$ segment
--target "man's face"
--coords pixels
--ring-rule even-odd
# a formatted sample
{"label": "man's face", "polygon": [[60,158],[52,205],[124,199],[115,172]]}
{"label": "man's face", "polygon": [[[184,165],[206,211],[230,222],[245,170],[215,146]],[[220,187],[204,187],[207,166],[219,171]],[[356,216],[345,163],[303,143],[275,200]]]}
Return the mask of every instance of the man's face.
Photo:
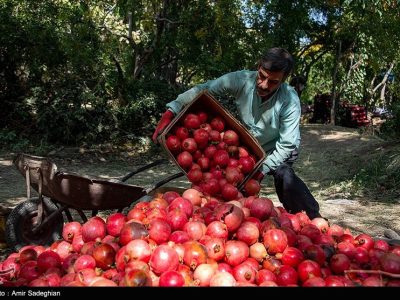
{"label": "man's face", "polygon": [[264,97],[269,95],[275,91],[281,85],[285,78],[284,73],[283,71],[275,71],[275,72],[267,70],[261,67],[259,67],[258,72],[256,89],[257,87],[257,93],[260,97]]}

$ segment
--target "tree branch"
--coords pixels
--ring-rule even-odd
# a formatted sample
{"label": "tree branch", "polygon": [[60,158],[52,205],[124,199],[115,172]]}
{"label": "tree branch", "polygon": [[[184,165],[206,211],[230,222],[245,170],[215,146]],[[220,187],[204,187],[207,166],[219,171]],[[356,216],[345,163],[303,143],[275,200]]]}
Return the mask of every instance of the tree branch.
{"label": "tree branch", "polygon": [[372,94],[374,94],[379,88],[381,86],[386,82],[388,77],[392,70],[394,66],[395,61],[393,61],[390,65],[389,69],[388,69],[383,78],[381,82],[372,90]]}
{"label": "tree branch", "polygon": [[177,21],[173,21],[166,18],[162,18],[157,16],[156,19],[156,21],[160,21],[165,22],[172,24],[182,24],[182,22]]}
{"label": "tree branch", "polygon": [[346,270],[344,271],[345,275],[346,275],[350,273],[358,273],[371,274],[375,274],[388,276],[394,278],[400,278],[400,274],[396,274],[383,271],[379,270]]}

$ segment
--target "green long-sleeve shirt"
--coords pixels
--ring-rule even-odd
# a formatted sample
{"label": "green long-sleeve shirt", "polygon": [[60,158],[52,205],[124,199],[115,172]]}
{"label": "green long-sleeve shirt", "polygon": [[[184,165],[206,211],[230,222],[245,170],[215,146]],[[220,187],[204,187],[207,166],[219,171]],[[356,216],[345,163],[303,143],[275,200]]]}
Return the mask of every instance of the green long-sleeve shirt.
{"label": "green long-sleeve shirt", "polygon": [[218,78],[196,86],[178,96],[177,99],[167,104],[167,107],[176,114],[182,109],[184,105],[190,102],[202,91],[206,89],[214,96],[221,96],[227,93],[233,96],[237,107],[238,113],[243,123],[258,141],[268,156],[262,166],[262,172],[265,174],[272,170],[274,170],[288,158],[293,150],[299,147],[300,141],[300,133],[299,126],[301,111],[299,98],[295,90],[287,84],[283,83],[268,100],[263,103],[257,94],[256,89],[256,83],[257,71],[243,70],[226,74]]}

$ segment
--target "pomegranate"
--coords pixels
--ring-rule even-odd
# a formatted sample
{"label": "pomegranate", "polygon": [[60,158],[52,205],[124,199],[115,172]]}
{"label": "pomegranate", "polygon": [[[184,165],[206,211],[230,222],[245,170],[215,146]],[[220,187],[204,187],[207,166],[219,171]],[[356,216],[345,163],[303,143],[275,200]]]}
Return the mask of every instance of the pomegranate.
{"label": "pomegranate", "polygon": [[355,252],[355,248],[354,244],[350,243],[346,241],[341,241],[343,242],[339,242],[336,247],[337,247],[337,253],[340,253],[345,255],[351,259],[354,256]]}
{"label": "pomegranate", "polygon": [[189,133],[188,129],[184,127],[178,127],[175,132],[175,134],[178,138],[181,142],[182,141],[189,137],[190,134]]}
{"label": "pomegranate", "polygon": [[189,200],[192,204],[194,206],[200,206],[202,202],[202,194],[198,191],[194,189],[188,189],[183,192],[182,197]]}
{"label": "pomegranate", "polygon": [[180,166],[184,169],[186,170],[190,169],[193,163],[193,158],[191,154],[187,151],[182,151],[184,152],[179,153],[177,157],[177,161],[179,165]]}
{"label": "pomegranate", "polygon": [[247,196],[254,196],[258,195],[261,189],[260,183],[256,180],[254,179],[250,179],[245,183],[244,187],[244,191]]}
{"label": "pomegranate", "polygon": [[83,224],[81,230],[82,234],[82,238],[84,242],[88,242],[98,240],[100,240],[104,238],[106,234],[106,225],[104,221],[98,217],[93,217]]}
{"label": "pomegranate", "polygon": [[186,138],[186,139],[182,141],[181,145],[182,147],[182,151],[186,151],[192,154],[196,152],[198,148],[196,141],[192,138]]}
{"label": "pomegranate", "polygon": [[135,222],[132,221],[125,224],[122,228],[120,232],[120,236],[119,241],[120,245],[124,246],[130,242],[132,240],[142,238],[148,236],[148,232],[144,225],[139,223]]}
{"label": "pomegranate", "polygon": [[342,254],[339,253],[332,256],[330,260],[330,267],[334,274],[343,274],[344,271],[349,269],[350,267],[350,261],[348,257],[346,255]]}
{"label": "pomegranate", "polygon": [[204,156],[210,159],[213,158],[217,150],[217,149],[214,145],[210,145],[204,149]]}
{"label": "pomegranate", "polygon": [[293,247],[288,247],[282,252],[281,256],[281,260],[284,265],[288,265],[293,267],[297,267],[304,259],[303,253],[298,249]]}
{"label": "pomegranate", "polygon": [[368,277],[362,282],[362,286],[377,287],[381,287],[385,286],[382,279],[377,276],[370,276],[372,277]]}
{"label": "pomegranate", "polygon": [[37,278],[41,275],[42,271],[40,271],[37,265],[37,262],[35,261],[28,261],[22,265],[21,266],[18,277],[21,278],[25,279],[29,282],[32,281]]}
{"label": "pomegranate", "polygon": [[156,218],[151,221],[148,228],[149,236],[149,237],[159,245],[168,241],[171,233],[171,227],[166,220],[158,219]]}
{"label": "pomegranate", "polygon": [[267,251],[264,245],[265,244],[259,243],[261,242],[257,242],[253,244],[252,244],[249,249],[249,256],[257,261],[261,263],[268,255]]}
{"label": "pomegranate", "polygon": [[215,261],[219,261],[223,259],[225,255],[225,249],[224,240],[220,238],[216,237],[213,237],[206,241],[204,245],[206,249],[208,257],[215,260]]}
{"label": "pomegranate", "polygon": [[211,120],[210,124],[213,129],[219,131],[217,132],[221,132],[224,131],[225,127],[225,121],[220,117],[216,117]]}
{"label": "pomegranate", "polygon": [[303,282],[302,286],[305,287],[322,287],[326,286],[325,280],[323,278],[319,277],[310,277],[310,278]]}
{"label": "pomegranate", "polygon": [[326,256],[324,250],[318,245],[313,244],[308,246],[304,249],[304,257],[307,259],[317,262],[318,264],[322,266],[325,262],[326,260]]}
{"label": "pomegranate", "polygon": [[276,283],[280,286],[296,286],[297,284],[298,279],[298,275],[296,271],[293,267],[286,265],[282,265],[277,273],[276,278],[277,276]]}
{"label": "pomegranate", "polygon": [[192,216],[193,212],[193,205],[190,200],[186,199],[182,197],[178,197],[172,201],[168,208],[168,212],[177,208],[182,209],[183,213],[184,211],[186,215],[189,219]]}
{"label": "pomegranate", "polygon": [[38,257],[37,253],[34,249],[30,248],[25,248],[24,250],[20,252],[19,257],[19,262],[20,264],[24,264],[26,262],[30,260],[35,261],[36,261],[37,257]]}
{"label": "pomegranate", "polygon": [[256,283],[259,285],[264,282],[268,282],[267,281],[276,283],[276,275],[272,272],[266,269],[262,269],[258,271],[256,275]]}
{"label": "pomegranate", "polygon": [[193,134],[193,137],[200,149],[203,149],[207,147],[208,146],[209,138],[209,133],[204,129],[200,128],[200,129],[195,130]]}
{"label": "pomegranate", "polygon": [[252,202],[250,208],[250,212],[251,216],[253,216],[263,221],[269,218],[272,210],[273,208],[273,204],[271,200],[267,198],[255,198]]}
{"label": "pomegranate", "polygon": [[260,234],[257,225],[252,222],[251,222],[246,221],[241,224],[239,228],[237,229],[236,234],[237,239],[246,243],[246,244],[250,246],[258,241]]}
{"label": "pomegranate", "polygon": [[225,170],[225,177],[227,181],[235,186],[238,184],[242,177],[238,168],[234,167],[229,167],[228,165]]}
{"label": "pomegranate", "polygon": [[162,197],[168,202],[169,205],[175,198],[180,197],[180,194],[174,191],[168,191],[164,193]]}
{"label": "pomegranate", "polygon": [[[216,149],[223,149],[226,147],[218,147],[218,146],[221,141],[221,139],[220,132],[219,132],[216,130],[211,130],[209,133],[209,141],[213,144],[217,144]],[[226,146],[225,142],[224,145]]]}
{"label": "pomegranate", "polygon": [[283,252],[287,246],[287,237],[285,232],[279,229],[270,229],[265,232],[265,233],[262,238],[263,238],[263,242],[269,254],[273,255],[274,254]]}
{"label": "pomegranate", "polygon": [[368,250],[366,248],[360,247],[356,247],[354,251],[354,254],[353,259],[357,264],[361,266],[368,263],[370,259],[369,256]]}
{"label": "pomegranate", "polygon": [[75,271],[74,268],[74,264],[77,259],[80,255],[77,253],[73,253],[68,256],[62,261],[62,270],[67,273],[70,273]]}
{"label": "pomegranate", "polygon": [[74,222],[69,222],[65,224],[63,228],[62,235],[63,239],[68,242],[72,242],[73,239],[75,235],[81,232],[81,225],[79,222],[73,221]]}
{"label": "pomegranate", "polygon": [[185,280],[182,274],[176,271],[166,271],[161,274],[159,278],[159,286],[164,287],[179,287],[184,286],[185,282]]}
{"label": "pomegranate", "polygon": [[256,269],[250,265],[244,262],[233,268],[233,275],[236,281],[238,282],[253,283],[256,281],[256,277],[257,269]]}
{"label": "pomegranate", "polygon": [[203,222],[197,221],[189,221],[184,225],[183,230],[184,231],[188,234],[190,239],[194,241],[196,241],[203,237],[204,234],[205,236],[206,230],[206,226]]}
{"label": "pomegranate", "polygon": [[186,231],[177,230],[173,232],[172,232],[169,239],[173,242],[178,244],[182,244],[190,240],[190,238]]}
{"label": "pomegranate", "polygon": [[125,255],[129,256],[129,260],[138,260],[143,261],[147,263],[150,259],[150,258],[152,251],[148,242],[144,240],[138,239],[137,239],[130,241],[126,246],[125,251]]}
{"label": "pomegranate", "polygon": [[229,240],[228,240],[225,245],[225,262],[234,267],[240,264],[244,261],[246,260],[249,255],[249,249],[248,245],[241,241]]}
{"label": "pomegranate", "polygon": [[244,174],[247,174],[253,171],[255,164],[254,160],[249,156],[245,156],[247,157],[240,157],[239,162],[241,169]]}
{"label": "pomegranate", "polygon": [[379,258],[382,268],[383,271],[395,274],[400,274],[400,256],[397,255],[393,253],[386,253]]}
{"label": "pomegranate", "polygon": [[310,260],[303,260],[297,267],[297,271],[299,278],[303,283],[309,279],[315,277],[321,277],[321,270],[319,264],[314,261]]}
{"label": "pomegranate", "polygon": [[227,227],[223,222],[219,221],[213,221],[209,223],[206,229],[206,233],[205,234],[211,237],[220,238],[223,240],[227,240],[228,236],[228,231]]}
{"label": "pomegranate", "polygon": [[358,247],[362,247],[366,249],[367,250],[369,250],[374,247],[374,241],[369,235],[365,234],[361,234],[357,236],[356,237],[354,241],[354,242]]}
{"label": "pomegranate", "polygon": [[[175,208],[175,209],[169,211],[167,217],[167,221],[171,228],[171,232],[173,232],[176,230],[182,230],[184,226],[188,221],[187,215],[186,214],[183,210],[179,208]],[[171,235],[170,238],[171,240]]]}
{"label": "pomegranate", "polygon": [[166,245],[161,245],[156,248],[155,249],[152,254],[150,259],[149,264],[151,268],[155,274],[160,275],[164,272],[169,271],[176,270],[177,267],[179,263],[179,258],[177,252],[172,248]]}
{"label": "pomegranate", "polygon": [[390,248],[389,244],[386,241],[382,240],[376,240],[374,244],[374,249],[378,249],[383,250],[383,251],[388,252]]}
{"label": "pomegranate", "polygon": [[37,257],[37,266],[38,270],[42,273],[46,271],[47,269],[52,268],[60,268],[61,266],[61,259],[59,255],[57,253],[50,250],[47,250],[43,252]]}
{"label": "pomegranate", "polygon": [[180,139],[176,136],[174,135],[170,135],[166,140],[166,144],[167,148],[171,151],[171,153],[175,155],[181,152],[181,143]]}
{"label": "pomegranate", "polygon": [[226,130],[223,137],[223,141],[229,146],[238,146],[239,144],[239,137],[237,133],[235,131],[231,130]]}
{"label": "pomegranate", "polygon": [[229,161],[229,155],[227,151],[225,150],[217,150],[215,154],[214,155],[213,160],[215,164],[222,168],[225,168],[227,165]]}
{"label": "pomegranate", "polygon": [[184,253],[183,260],[184,264],[188,266],[193,270],[195,270],[198,265],[199,267],[199,265],[207,262],[207,251],[204,245],[196,241],[189,241],[184,244]]}
{"label": "pomegranate", "polygon": [[200,127],[201,123],[201,122],[198,116],[194,114],[190,113],[186,115],[183,120],[184,127],[185,127],[188,129],[197,129]]}
{"label": "pomegranate", "polygon": [[222,197],[226,200],[232,200],[237,199],[238,195],[238,190],[234,185],[227,183],[222,187],[221,192]]}
{"label": "pomegranate", "polygon": [[216,208],[215,212],[217,220],[223,221],[222,222],[226,225],[228,232],[234,232],[238,229],[244,218],[244,214],[242,210],[236,206],[232,204],[224,203],[226,204],[222,204]]}
{"label": "pomegranate", "polygon": [[114,237],[115,237],[119,236],[120,232],[126,221],[126,217],[124,214],[120,213],[115,213],[110,215],[109,215],[106,220],[106,229],[108,234]]}
{"label": "pomegranate", "polygon": [[96,262],[93,256],[84,254],[84,255],[79,256],[75,261],[74,264],[74,268],[75,272],[88,268],[94,269],[96,266]]}

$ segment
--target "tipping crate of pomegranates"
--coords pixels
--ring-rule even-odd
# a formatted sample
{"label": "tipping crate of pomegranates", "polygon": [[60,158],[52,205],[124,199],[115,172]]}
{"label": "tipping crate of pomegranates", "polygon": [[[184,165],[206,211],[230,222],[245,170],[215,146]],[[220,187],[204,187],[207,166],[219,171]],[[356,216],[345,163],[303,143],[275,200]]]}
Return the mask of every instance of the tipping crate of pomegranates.
{"label": "tipping crate of pomegranates", "polygon": [[193,187],[208,195],[221,197],[227,201],[237,199],[239,191],[243,191],[248,195],[259,193],[260,186],[256,180],[250,180],[253,175],[263,162],[265,158],[265,153],[258,142],[239,121],[235,118],[206,91],[203,91],[177,115],[160,136],[159,141],[175,164],[184,172]]}

